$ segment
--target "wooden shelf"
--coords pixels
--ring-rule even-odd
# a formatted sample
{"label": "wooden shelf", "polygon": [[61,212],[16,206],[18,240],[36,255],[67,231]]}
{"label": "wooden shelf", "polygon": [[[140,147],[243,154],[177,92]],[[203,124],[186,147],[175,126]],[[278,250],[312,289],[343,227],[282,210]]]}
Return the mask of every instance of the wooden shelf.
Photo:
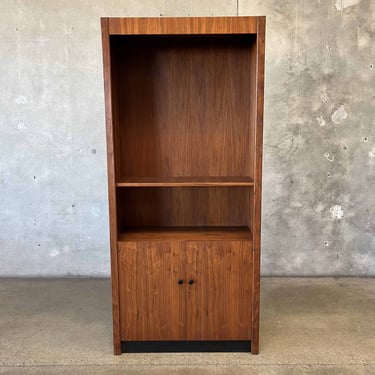
{"label": "wooden shelf", "polygon": [[227,240],[234,241],[232,240],[251,241],[252,239],[252,235],[248,227],[160,227],[158,228],[132,229],[121,232],[118,238],[119,242],[136,241],[148,241],[189,240],[193,241],[196,240]]}
{"label": "wooden shelf", "polygon": [[206,177],[198,176],[199,177],[191,176],[183,176],[173,177],[167,176],[169,177],[125,177],[118,180],[116,184],[117,187],[157,187],[190,186],[254,186],[254,182],[250,177],[224,176],[210,176]]}

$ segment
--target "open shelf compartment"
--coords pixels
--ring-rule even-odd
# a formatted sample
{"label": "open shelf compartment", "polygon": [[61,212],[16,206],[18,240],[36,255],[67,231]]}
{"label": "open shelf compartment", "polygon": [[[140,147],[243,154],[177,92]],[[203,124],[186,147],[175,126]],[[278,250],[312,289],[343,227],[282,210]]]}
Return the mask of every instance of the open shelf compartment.
{"label": "open shelf compartment", "polygon": [[202,187],[192,186],[182,186],[174,187],[165,186],[161,187],[117,187],[117,212],[119,233],[140,232],[152,232],[169,235],[173,233],[172,227],[176,227],[176,234],[180,236],[196,230],[196,234],[206,232],[208,236],[212,236],[220,230],[223,236],[226,232],[230,235],[240,232],[250,232],[248,228],[251,228],[251,217],[253,189],[247,186],[206,186]]}
{"label": "open shelf compartment", "polygon": [[115,146],[116,186],[251,186],[254,174],[254,112],[251,104],[254,99],[252,89],[256,36],[238,34],[234,35],[131,35],[110,37],[111,49],[112,89]]}

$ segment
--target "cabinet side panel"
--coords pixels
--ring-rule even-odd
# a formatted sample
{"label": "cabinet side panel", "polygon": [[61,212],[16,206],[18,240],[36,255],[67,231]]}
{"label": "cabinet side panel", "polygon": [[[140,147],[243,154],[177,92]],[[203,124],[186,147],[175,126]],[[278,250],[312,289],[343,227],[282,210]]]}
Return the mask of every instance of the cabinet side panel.
{"label": "cabinet side panel", "polygon": [[187,329],[187,340],[251,340],[251,310],[252,276],[251,272],[252,260],[251,241],[186,241],[186,280],[192,280],[192,284],[187,284],[186,291],[187,305],[186,309]]}
{"label": "cabinet side panel", "polygon": [[120,242],[119,263],[120,298],[121,310],[121,338],[125,341],[162,341],[185,340],[185,290],[186,284],[178,284],[179,279],[184,280],[184,243],[176,241],[166,241],[148,242],[139,241],[135,242]]}
{"label": "cabinet side panel", "polygon": [[[120,78],[123,70],[123,51],[112,37],[109,38],[110,42],[110,75],[111,81],[112,113],[112,134],[113,144],[114,164],[115,170],[114,168],[115,179],[117,182],[118,177],[121,176],[124,155],[123,154],[124,144],[122,143],[121,128],[122,123],[121,122],[122,98],[123,94],[122,90],[122,86]],[[131,93],[127,91],[126,95],[131,95]],[[124,124],[124,126],[128,126],[128,124]],[[118,215],[116,220],[119,220]]]}
{"label": "cabinet side panel", "polygon": [[119,307],[118,284],[118,271],[117,248],[117,231],[116,208],[116,196],[115,173],[113,127],[113,117],[111,83],[111,66],[110,47],[108,27],[108,19],[102,17],[101,21],[102,35],[103,65],[105,100],[106,131],[107,145],[107,163],[108,185],[109,213],[110,237],[111,270],[112,288],[112,303],[113,325],[114,353],[121,354],[121,346],[119,322]]}
{"label": "cabinet side panel", "polygon": [[253,254],[253,309],[252,326],[253,332],[252,337],[251,352],[256,355],[259,351],[259,328],[260,292],[260,260],[261,238],[261,213],[262,179],[262,158],[263,136],[263,117],[264,95],[264,68],[265,46],[265,17],[258,17],[258,27],[256,49],[256,107],[255,111],[256,115],[255,130],[255,151],[254,174],[254,202],[253,215],[254,219],[253,226],[253,245],[254,249]]}

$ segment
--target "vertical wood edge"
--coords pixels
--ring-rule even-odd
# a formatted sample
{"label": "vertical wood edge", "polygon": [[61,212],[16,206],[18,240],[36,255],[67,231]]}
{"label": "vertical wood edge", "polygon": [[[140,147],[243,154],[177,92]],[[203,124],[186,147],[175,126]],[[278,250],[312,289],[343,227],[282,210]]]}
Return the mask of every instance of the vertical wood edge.
{"label": "vertical wood edge", "polygon": [[254,209],[253,214],[254,222],[253,226],[254,230],[253,239],[253,244],[254,248],[253,255],[253,293],[252,334],[251,351],[254,355],[259,353],[259,331],[260,293],[260,269],[261,231],[261,210],[262,188],[262,158],[263,136],[263,118],[264,96],[264,66],[265,44],[265,17],[258,17],[257,26],[257,43],[256,47],[257,51],[256,72],[256,117],[255,136],[254,185]]}
{"label": "vertical wood edge", "polygon": [[110,49],[109,30],[109,22],[108,18],[101,18],[102,41],[103,63],[104,86],[105,100],[106,133],[107,151],[107,166],[108,188],[109,216],[110,238],[111,277],[112,283],[112,305],[113,327],[113,334],[114,354],[117,355],[121,354],[120,319],[118,272],[117,230],[116,209],[116,193],[115,176],[114,153],[114,147],[112,115],[111,69]]}

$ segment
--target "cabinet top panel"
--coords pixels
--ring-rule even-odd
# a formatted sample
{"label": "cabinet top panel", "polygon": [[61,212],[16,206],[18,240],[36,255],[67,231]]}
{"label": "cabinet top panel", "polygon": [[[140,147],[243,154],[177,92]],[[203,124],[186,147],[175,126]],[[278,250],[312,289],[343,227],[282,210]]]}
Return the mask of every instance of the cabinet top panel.
{"label": "cabinet top panel", "polygon": [[102,18],[102,22],[108,22],[108,30],[110,35],[146,35],[201,34],[256,34],[258,27],[258,20],[266,18],[262,16],[258,17],[246,16],[237,16],[235,17],[175,17],[137,18]]}

